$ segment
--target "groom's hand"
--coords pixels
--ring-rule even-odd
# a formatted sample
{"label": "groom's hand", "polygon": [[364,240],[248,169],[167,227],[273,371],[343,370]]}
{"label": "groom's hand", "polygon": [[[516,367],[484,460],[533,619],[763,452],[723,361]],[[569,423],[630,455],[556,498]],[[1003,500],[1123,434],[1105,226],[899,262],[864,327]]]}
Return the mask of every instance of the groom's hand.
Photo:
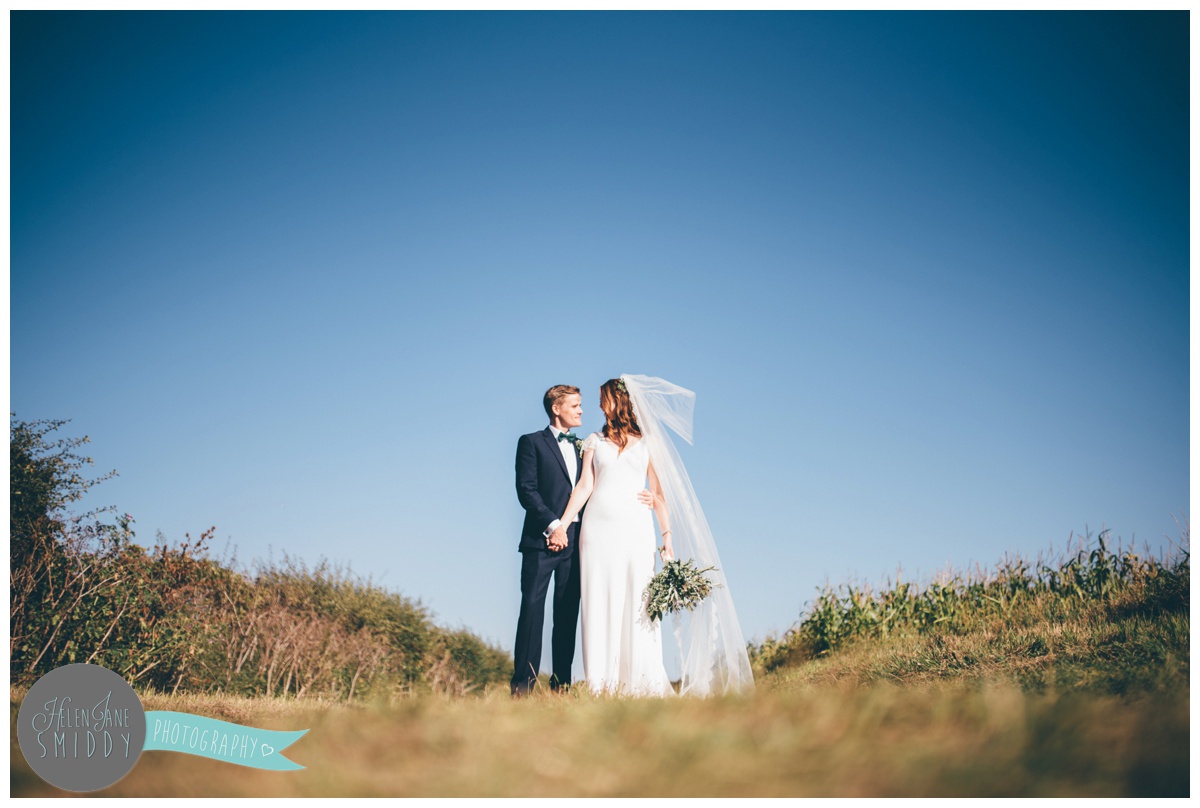
{"label": "groom's hand", "polygon": [[548,538],[548,546],[551,551],[557,551],[561,550],[567,546],[567,537],[565,528],[561,525],[553,531]]}
{"label": "groom's hand", "polygon": [[638,498],[641,503],[652,509],[654,508],[655,500],[654,496],[649,489],[643,489],[638,492]]}

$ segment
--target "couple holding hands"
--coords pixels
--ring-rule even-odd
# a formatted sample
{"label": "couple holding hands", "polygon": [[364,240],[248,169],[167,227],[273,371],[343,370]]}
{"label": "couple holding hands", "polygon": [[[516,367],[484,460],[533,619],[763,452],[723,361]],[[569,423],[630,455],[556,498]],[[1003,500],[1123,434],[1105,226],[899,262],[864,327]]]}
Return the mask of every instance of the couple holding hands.
{"label": "couple holding hands", "polygon": [[690,559],[716,573],[711,596],[690,611],[672,616],[681,665],[678,693],[702,695],[743,690],[753,686],[748,656],[711,534],[680,459],[666,430],[670,428],[690,443],[694,393],[658,378],[623,374],[600,387],[600,407],[606,419],[602,430],[583,439],[570,431],[582,424],[582,402],[579,388],[560,384],[547,390],[543,402],[550,426],[519,438],[516,460],[516,488],[525,516],[519,548],[522,554],[520,611],[514,653],[513,695],[525,694],[535,687],[541,660],[544,612],[550,581],[554,578],[551,689],[570,686],[577,622],[582,614],[582,655],[586,683],[593,693],[666,697],[676,693],[665,667],[660,623],[646,613],[646,588],[655,574],[656,557]]}

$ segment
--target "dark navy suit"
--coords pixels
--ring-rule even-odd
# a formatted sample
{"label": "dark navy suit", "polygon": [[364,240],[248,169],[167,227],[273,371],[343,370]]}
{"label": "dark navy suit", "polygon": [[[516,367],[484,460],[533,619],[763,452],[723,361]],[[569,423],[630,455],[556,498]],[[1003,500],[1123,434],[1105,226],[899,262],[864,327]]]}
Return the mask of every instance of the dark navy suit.
{"label": "dark navy suit", "polygon": [[[563,454],[551,429],[547,428],[539,432],[522,435],[518,442],[516,461],[516,486],[519,502],[526,512],[519,547],[522,556],[521,583],[521,603],[514,652],[514,673],[511,685],[514,694],[528,691],[535,683],[541,660],[545,603],[551,578],[554,579],[551,686],[556,689],[570,683],[580,603],[579,559],[577,549],[578,521],[567,526],[568,547],[555,553],[549,550],[544,532],[552,522],[562,516],[573,490]],[[572,447],[575,458],[575,480],[579,479],[583,461]]]}

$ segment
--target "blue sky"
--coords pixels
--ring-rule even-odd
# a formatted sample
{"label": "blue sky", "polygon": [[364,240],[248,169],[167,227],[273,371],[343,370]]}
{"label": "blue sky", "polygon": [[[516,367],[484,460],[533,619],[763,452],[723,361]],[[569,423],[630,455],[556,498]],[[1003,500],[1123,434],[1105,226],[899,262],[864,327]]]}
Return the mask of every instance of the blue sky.
{"label": "blue sky", "polygon": [[540,395],[556,382],[584,387],[585,432],[601,427],[597,386],[621,372],[658,375],[697,391],[695,446],[680,448],[715,535],[747,637],[786,630],[824,580],[911,578],[1056,547],[1089,528],[1162,547],[1189,506],[1189,106],[1187,13],[43,13],[13,12],[11,26],[11,407],[20,419],[71,418],[66,434],[90,434],[98,471],[119,470],[94,496],[134,515],[142,543],[209,528],[244,561],[285,552],[311,562],[326,557],[429,605],[443,624],[465,626],[510,649],[517,611],[520,514],[512,481],[517,436],[545,427]]}

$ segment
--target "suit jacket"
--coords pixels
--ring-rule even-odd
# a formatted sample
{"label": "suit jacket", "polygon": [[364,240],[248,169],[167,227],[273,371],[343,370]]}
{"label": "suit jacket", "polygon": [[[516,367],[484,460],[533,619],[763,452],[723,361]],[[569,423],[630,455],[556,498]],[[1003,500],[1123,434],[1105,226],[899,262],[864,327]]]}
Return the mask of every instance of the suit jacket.
{"label": "suit jacket", "polygon": [[[542,550],[546,548],[545,529],[556,519],[561,517],[567,506],[572,490],[572,484],[562,452],[552,430],[548,427],[541,431],[519,437],[516,458],[516,486],[519,502],[526,512],[518,550]],[[568,529],[568,547],[561,552],[573,552],[577,530]],[[576,451],[576,481],[581,476],[582,460]]]}

